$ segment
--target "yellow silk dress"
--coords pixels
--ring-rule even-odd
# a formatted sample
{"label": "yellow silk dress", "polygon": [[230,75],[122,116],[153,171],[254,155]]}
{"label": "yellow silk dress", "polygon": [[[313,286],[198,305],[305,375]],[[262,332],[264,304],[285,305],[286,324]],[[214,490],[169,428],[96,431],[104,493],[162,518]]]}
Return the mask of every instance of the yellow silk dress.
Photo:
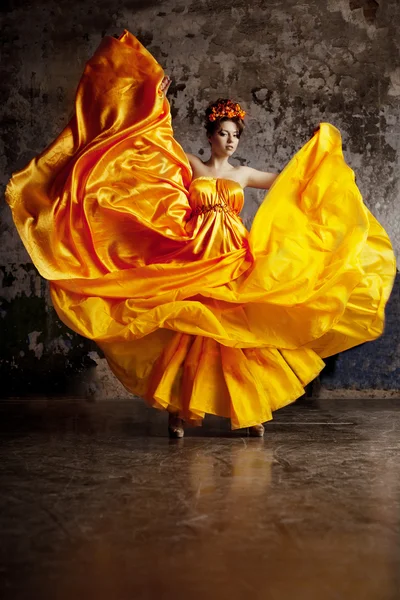
{"label": "yellow silk dress", "polygon": [[394,281],[395,257],[387,234],[364,204],[352,171],[343,159],[340,132],[329,123],[321,123],[318,132],[296,153],[277,178],[257,212],[250,231],[245,228],[239,216],[244,200],[244,190],[233,180],[208,177],[192,178],[191,168],[182,149],[173,136],[169,104],[159,88],[164,73],[161,66],[133,35],[126,31],[119,39],[106,36],[87,64],[77,91],[74,116],[56,140],[9,181],[6,196],[22,241],[42,276],[49,280],[52,302],[61,320],[78,333],[96,341],[103,350],[112,371],[128,390],[143,397],[155,407],[177,411],[190,423],[199,424],[206,413],[229,417],[234,429],[271,420],[273,411],[295,400],[324,366],[323,358],[380,336],[384,327],[384,309]]}

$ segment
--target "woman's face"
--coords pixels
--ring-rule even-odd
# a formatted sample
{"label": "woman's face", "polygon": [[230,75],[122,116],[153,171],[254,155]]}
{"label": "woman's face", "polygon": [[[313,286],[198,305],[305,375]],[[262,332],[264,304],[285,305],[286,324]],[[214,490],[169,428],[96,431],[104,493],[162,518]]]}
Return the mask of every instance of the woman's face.
{"label": "woman's face", "polygon": [[230,156],[236,151],[239,141],[239,133],[237,125],[231,120],[226,120],[221,122],[218,129],[208,138],[211,144],[213,153],[218,156]]}

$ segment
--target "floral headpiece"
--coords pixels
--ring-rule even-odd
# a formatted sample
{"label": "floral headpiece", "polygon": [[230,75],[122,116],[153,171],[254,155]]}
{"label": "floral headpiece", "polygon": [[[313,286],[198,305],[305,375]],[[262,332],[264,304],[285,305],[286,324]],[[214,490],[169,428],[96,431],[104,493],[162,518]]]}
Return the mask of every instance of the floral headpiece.
{"label": "floral headpiece", "polygon": [[208,121],[214,121],[219,118],[231,118],[238,117],[241,119],[243,119],[246,113],[240,106],[239,104],[234,102],[231,100],[225,100],[219,99],[212,107],[210,114],[208,116]]}

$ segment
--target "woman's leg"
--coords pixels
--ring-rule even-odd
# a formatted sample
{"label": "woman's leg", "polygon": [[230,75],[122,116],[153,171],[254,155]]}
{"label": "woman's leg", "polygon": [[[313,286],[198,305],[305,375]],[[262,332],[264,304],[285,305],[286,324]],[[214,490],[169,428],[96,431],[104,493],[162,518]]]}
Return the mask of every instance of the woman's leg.
{"label": "woman's leg", "polygon": [[265,432],[265,428],[264,428],[263,424],[258,424],[248,428],[250,436],[257,437],[263,437]]}
{"label": "woman's leg", "polygon": [[184,421],[178,415],[178,413],[169,412],[168,428],[169,436],[175,439],[184,437]]}

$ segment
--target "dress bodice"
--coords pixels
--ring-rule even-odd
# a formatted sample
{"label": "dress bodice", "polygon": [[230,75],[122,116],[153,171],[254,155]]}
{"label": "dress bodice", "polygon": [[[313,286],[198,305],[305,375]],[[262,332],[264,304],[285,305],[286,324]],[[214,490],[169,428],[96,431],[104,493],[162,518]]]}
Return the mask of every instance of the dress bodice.
{"label": "dress bodice", "polygon": [[189,201],[193,211],[192,216],[203,214],[210,212],[223,212],[232,215],[239,215],[244,203],[244,193],[243,189],[239,183],[231,179],[208,177],[210,176],[201,176],[192,180],[189,189]]}

